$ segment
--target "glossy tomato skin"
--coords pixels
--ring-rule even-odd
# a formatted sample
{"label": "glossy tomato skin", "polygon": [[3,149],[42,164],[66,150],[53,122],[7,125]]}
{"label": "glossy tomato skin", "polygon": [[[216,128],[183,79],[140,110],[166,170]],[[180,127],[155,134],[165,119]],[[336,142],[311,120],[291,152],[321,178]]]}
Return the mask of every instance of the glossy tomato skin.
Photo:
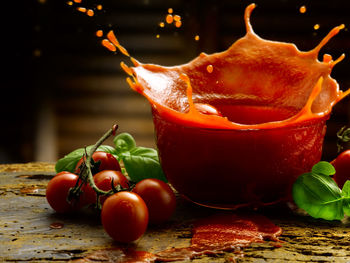
{"label": "glossy tomato skin", "polygon": [[[104,170],[94,175],[94,181],[96,185],[100,190],[107,191],[111,190],[111,184],[113,178],[113,182],[114,186],[120,185],[124,188],[128,188],[129,187],[128,180],[122,173],[123,172],[112,170]],[[108,196],[101,196],[100,199],[101,204],[103,204],[107,197]],[[94,194],[94,201],[96,201],[96,194]]]}
{"label": "glossy tomato skin", "polygon": [[[112,154],[100,151],[93,152],[92,159],[96,162],[100,161],[99,170],[98,168],[99,171],[106,170],[110,170],[121,171],[121,169],[120,165],[118,161]],[[75,173],[79,174],[80,170],[79,168],[82,163],[83,163],[84,159],[84,157],[82,157],[78,162],[75,169]]]}
{"label": "glossy tomato skin", "polygon": [[58,176],[64,174],[71,173],[67,171],[62,171],[58,173],[54,176]]}
{"label": "glossy tomato skin", "polygon": [[94,190],[92,188],[88,183],[85,183],[82,187],[82,192],[80,196],[79,203],[81,207],[89,206],[90,205],[96,203],[96,194]]}
{"label": "glossy tomato skin", "polygon": [[80,207],[79,201],[75,204],[68,203],[67,199],[68,193],[71,188],[75,186],[78,179],[78,175],[71,173],[67,172],[65,173],[61,173],[52,178],[49,182],[46,189],[46,198],[51,207],[58,213],[64,213],[73,211]]}
{"label": "glossy tomato skin", "polygon": [[149,222],[152,224],[157,224],[162,223],[169,219],[175,211],[176,205],[176,198],[174,193],[170,186],[164,182],[160,180],[156,179],[145,179],[137,183],[133,191],[141,196],[141,197],[145,202],[148,208],[149,212]]}
{"label": "glossy tomato skin", "polygon": [[337,158],[330,163],[335,167],[336,173],[333,178],[340,188],[343,188],[343,186],[347,180],[350,180],[350,150],[347,150],[339,154]]}
{"label": "glossy tomato skin", "polygon": [[102,207],[101,216],[102,225],[109,236],[110,236],[116,241],[126,243],[134,241],[141,237],[147,229],[148,221],[148,210],[146,205],[142,198],[135,193],[125,191],[121,191],[107,198]]}

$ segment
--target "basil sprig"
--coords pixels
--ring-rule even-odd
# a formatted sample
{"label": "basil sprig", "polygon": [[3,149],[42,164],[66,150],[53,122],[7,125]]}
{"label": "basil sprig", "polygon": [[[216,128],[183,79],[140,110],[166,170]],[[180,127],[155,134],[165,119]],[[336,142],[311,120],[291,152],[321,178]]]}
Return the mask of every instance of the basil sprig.
{"label": "basil sprig", "polygon": [[312,171],[301,175],[294,183],[292,191],[294,201],[298,207],[303,209],[311,216],[315,218],[320,218],[328,220],[340,220],[344,218],[344,213],[350,217],[350,181],[347,181],[344,185],[342,191],[331,177],[331,176],[335,174],[335,169],[329,162],[321,161],[313,166]]}
{"label": "basil sprig", "polygon": [[[132,182],[137,182],[147,178],[155,178],[167,182],[167,180],[161,168],[157,152],[155,149],[143,147],[138,147],[133,137],[127,133],[121,133],[116,136],[113,141],[115,147],[104,145],[98,147],[97,151],[102,151],[113,154],[118,160],[123,162],[126,171]],[[85,148],[81,148],[73,151],[57,161],[55,168],[56,172],[67,171],[74,172],[77,163],[81,159],[85,152]],[[92,146],[87,146],[86,150],[88,153]]]}
{"label": "basil sprig", "polygon": [[167,183],[167,180],[161,168],[159,160],[157,151],[152,148],[141,147],[137,147],[134,139],[129,133],[123,133],[116,136],[113,141],[115,145],[116,154],[123,162],[126,170],[131,180],[137,182],[147,178],[156,178],[161,180]]}

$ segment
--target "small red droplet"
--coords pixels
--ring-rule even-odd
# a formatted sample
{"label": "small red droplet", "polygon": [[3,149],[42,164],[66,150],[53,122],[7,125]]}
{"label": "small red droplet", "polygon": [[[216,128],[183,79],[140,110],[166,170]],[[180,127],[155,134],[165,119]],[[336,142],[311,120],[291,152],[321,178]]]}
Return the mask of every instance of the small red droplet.
{"label": "small red droplet", "polygon": [[51,229],[60,229],[64,227],[64,224],[59,222],[53,222],[55,223],[51,223],[50,226]]}

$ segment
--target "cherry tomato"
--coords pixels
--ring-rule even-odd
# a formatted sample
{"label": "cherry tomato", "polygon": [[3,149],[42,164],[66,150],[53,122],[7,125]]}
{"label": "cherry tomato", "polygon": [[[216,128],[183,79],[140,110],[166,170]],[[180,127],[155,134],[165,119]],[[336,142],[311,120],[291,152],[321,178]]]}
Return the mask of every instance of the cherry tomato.
{"label": "cherry tomato", "polygon": [[51,207],[56,211],[60,213],[70,212],[76,209],[80,206],[79,202],[74,204],[68,202],[67,199],[68,193],[71,188],[75,186],[78,179],[78,175],[71,173],[61,173],[52,178],[49,182],[46,189],[46,198]]}
{"label": "cherry tomato", "polygon": [[343,186],[347,180],[350,180],[350,150],[347,150],[339,154],[337,158],[330,163],[335,167],[336,173],[333,178],[340,188],[343,188]]}
{"label": "cherry tomato", "polygon": [[[113,182],[114,186],[120,185],[124,188],[128,188],[129,187],[128,180],[122,173],[123,172],[112,170],[104,170],[100,172],[96,174],[95,174],[93,178],[96,185],[100,190],[107,191],[111,190],[111,182],[113,178]],[[96,194],[94,190],[89,186],[84,190],[83,188],[84,193],[86,193],[86,201],[89,205],[96,202]],[[101,204],[103,204],[107,197],[108,196],[101,196],[100,199]]]}
{"label": "cherry tomato", "polygon": [[[93,153],[92,158],[95,162],[101,161],[98,169],[99,171],[106,170],[112,170],[121,171],[121,169],[120,165],[118,161],[112,154],[100,151],[97,151]],[[84,157],[82,157],[78,162],[75,169],[75,173],[79,174],[80,170],[79,168],[82,163],[83,163],[84,159]]]}
{"label": "cherry tomato", "polygon": [[168,184],[160,180],[156,179],[145,179],[137,183],[133,191],[141,196],[141,197],[145,202],[148,208],[149,212],[149,222],[153,224],[161,223],[169,219],[172,215],[175,210],[176,206],[176,198],[174,193]]}
{"label": "cherry tomato", "polygon": [[116,241],[125,243],[130,242],[136,240],[142,236],[146,230],[148,223],[148,211],[147,207],[145,203],[140,196],[135,193],[125,191],[121,191],[107,198],[103,205],[101,213],[101,218],[102,224],[106,232]]}

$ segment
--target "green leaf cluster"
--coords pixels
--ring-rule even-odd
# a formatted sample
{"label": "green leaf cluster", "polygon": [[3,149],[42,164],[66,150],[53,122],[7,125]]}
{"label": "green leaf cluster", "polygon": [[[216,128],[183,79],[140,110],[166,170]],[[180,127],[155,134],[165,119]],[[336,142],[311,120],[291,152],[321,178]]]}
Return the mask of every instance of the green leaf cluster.
{"label": "green leaf cluster", "polygon": [[302,208],[310,215],[315,218],[320,218],[328,220],[340,220],[344,218],[344,214],[350,216],[350,181],[348,181],[344,184],[343,189],[340,189],[331,176],[335,174],[335,169],[329,162],[321,161],[313,166],[312,171],[301,175],[294,183],[292,192],[294,201],[298,207]]}
{"label": "green leaf cluster", "polygon": [[[133,137],[128,133],[120,133],[113,139],[114,147],[106,145],[101,145],[96,151],[102,151],[113,154],[118,160],[123,162],[126,172],[132,181],[137,182],[147,178],[155,178],[167,182],[167,180],[161,168],[157,151],[152,148],[140,147],[136,146],[136,143]],[[76,165],[85,153],[90,151],[93,146],[92,145],[85,148],[80,148],[70,153],[57,161],[55,168],[56,172],[67,171],[74,172]]]}

